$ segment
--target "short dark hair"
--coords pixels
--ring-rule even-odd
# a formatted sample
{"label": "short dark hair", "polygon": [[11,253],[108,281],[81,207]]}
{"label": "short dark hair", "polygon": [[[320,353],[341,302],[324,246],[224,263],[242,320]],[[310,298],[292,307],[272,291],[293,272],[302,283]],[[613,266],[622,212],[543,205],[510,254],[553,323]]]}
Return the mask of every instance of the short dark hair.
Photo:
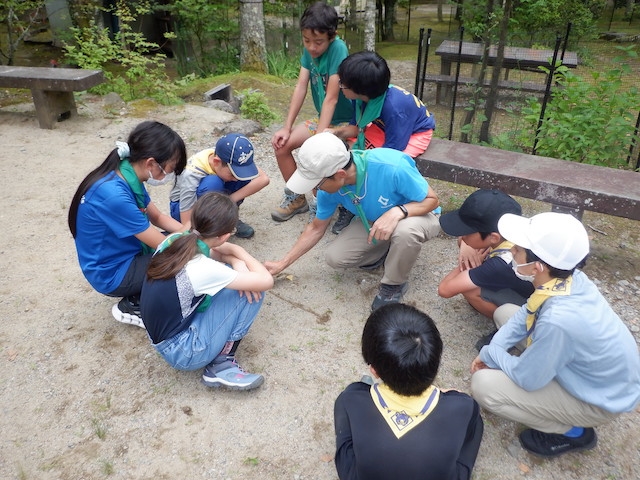
{"label": "short dark hair", "polygon": [[308,29],[320,33],[327,33],[329,38],[332,39],[336,34],[338,26],[338,14],[334,7],[330,6],[323,2],[318,1],[314,3],[305,9],[300,19],[300,29],[303,30]]}
{"label": "short dark hair", "polygon": [[364,95],[371,99],[376,98],[384,94],[388,88],[390,83],[390,70],[385,59],[375,52],[367,51],[362,51],[350,55],[343,60],[339,66],[337,73],[343,86],[351,90],[358,95]]}
{"label": "short dark hair", "polygon": [[569,270],[563,270],[552,266],[545,262],[536,255],[529,249],[524,249],[525,251],[527,263],[532,262],[540,262],[546,266],[549,270],[550,275],[555,278],[565,279],[572,275],[576,268],[583,268],[586,264],[588,257],[588,255],[583,258],[575,267]]}
{"label": "short dark hair", "polygon": [[364,327],[362,338],[362,354],[365,362],[373,367],[378,375],[395,393],[406,396],[416,396],[422,394],[433,382],[438,372],[443,346],[440,334],[433,320],[425,313],[409,305],[399,303],[384,306],[374,311],[369,317]]}

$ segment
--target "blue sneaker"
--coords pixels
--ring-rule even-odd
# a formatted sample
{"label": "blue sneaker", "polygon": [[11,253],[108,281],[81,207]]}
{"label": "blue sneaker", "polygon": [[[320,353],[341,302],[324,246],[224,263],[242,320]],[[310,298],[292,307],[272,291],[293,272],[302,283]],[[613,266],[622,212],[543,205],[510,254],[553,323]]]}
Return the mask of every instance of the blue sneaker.
{"label": "blue sneaker", "polygon": [[264,376],[257,374],[253,374],[246,372],[237,364],[235,360],[229,359],[221,363],[216,364],[212,363],[206,366],[203,372],[202,381],[206,386],[216,388],[221,387],[225,387],[232,390],[249,390],[257,388],[262,385],[264,381]]}

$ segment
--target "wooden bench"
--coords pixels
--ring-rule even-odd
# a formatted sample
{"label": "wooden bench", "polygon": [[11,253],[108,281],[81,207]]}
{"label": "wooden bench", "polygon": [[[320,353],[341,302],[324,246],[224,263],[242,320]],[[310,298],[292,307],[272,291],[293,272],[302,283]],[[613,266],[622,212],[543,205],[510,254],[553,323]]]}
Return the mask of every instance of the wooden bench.
{"label": "wooden bench", "polygon": [[[532,93],[543,94],[546,90],[546,85],[541,83],[526,81],[501,80],[498,81],[498,88],[502,90],[511,90]],[[435,83],[437,87],[436,92],[436,103],[441,104],[441,94],[442,86],[452,87],[456,82],[455,76],[451,75],[437,74],[425,74],[420,81],[425,82],[431,82]],[[471,77],[458,77],[458,84],[461,86],[472,87],[478,85],[478,80]],[[446,88],[445,101],[450,103],[450,88]],[[484,78],[483,87],[489,87],[491,82],[490,78]]]}
{"label": "wooden bench", "polygon": [[77,111],[73,91],[83,91],[104,82],[103,71],[97,70],[12,66],[0,66],[0,87],[30,89],[36,109],[36,114],[41,128],[52,129],[56,122],[77,115]]}
{"label": "wooden bench", "polygon": [[496,188],[513,195],[550,203],[554,210],[569,212],[581,219],[584,210],[617,216],[640,221],[640,173],[628,170],[621,170],[508,151],[434,138],[425,153],[416,158],[417,167],[425,177],[481,188]]}

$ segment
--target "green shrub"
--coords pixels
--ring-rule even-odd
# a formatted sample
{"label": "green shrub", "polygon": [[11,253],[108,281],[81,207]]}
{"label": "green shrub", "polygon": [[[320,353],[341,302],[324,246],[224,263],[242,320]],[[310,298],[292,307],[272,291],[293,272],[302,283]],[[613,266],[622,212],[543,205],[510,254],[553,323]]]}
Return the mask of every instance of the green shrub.
{"label": "green shrub", "polygon": [[298,58],[290,58],[279,50],[278,52],[271,52],[267,53],[267,58],[269,74],[282,78],[289,79],[297,79],[300,71],[300,63]]}
{"label": "green shrub", "polygon": [[163,104],[176,103],[175,87],[166,74],[165,69],[165,55],[157,52],[159,48],[157,44],[146,41],[142,33],[134,31],[132,26],[137,17],[150,12],[150,7],[140,3],[131,9],[125,1],[119,0],[116,5],[114,13],[121,19],[120,30],[112,40],[107,29],[101,28],[92,20],[86,28],[72,27],[73,43],[65,44],[65,60],[82,68],[95,69],[103,69],[107,82],[91,90],[101,94],[113,91],[119,94],[127,101],[145,97],[149,97]]}
{"label": "green shrub", "polygon": [[243,117],[257,121],[263,126],[267,126],[275,122],[279,118],[277,114],[272,111],[267,104],[264,94],[259,91],[247,89],[239,92],[239,95],[242,100],[240,110]]}
{"label": "green shrub", "polygon": [[[562,88],[556,88],[545,113],[546,118],[542,123],[538,136],[537,154],[554,157],[578,162],[618,168],[628,168],[632,166],[626,164],[629,148],[634,135],[635,121],[640,109],[640,93],[637,87],[623,84],[621,75],[630,73],[630,68],[622,59],[618,59],[618,67],[603,73],[594,72],[589,82],[566,69],[561,70],[555,79]],[[531,122],[540,111],[540,105],[532,103],[524,113]],[[632,56],[636,54],[632,47],[618,47]]]}

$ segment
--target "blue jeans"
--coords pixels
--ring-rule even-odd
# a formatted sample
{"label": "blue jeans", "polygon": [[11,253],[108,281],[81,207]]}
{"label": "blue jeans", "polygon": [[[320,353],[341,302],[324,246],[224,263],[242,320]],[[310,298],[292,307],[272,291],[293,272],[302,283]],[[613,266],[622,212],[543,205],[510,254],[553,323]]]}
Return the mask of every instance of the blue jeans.
{"label": "blue jeans", "polygon": [[209,308],[205,312],[196,313],[191,324],[188,328],[172,337],[153,346],[171,366],[179,370],[195,370],[203,367],[210,363],[220,352],[227,341],[236,341],[242,339],[248,331],[258,313],[264,299],[264,293],[259,301],[248,302],[246,296],[241,296],[239,291],[224,288],[215,295]]}
{"label": "blue jeans", "polygon": [[[216,175],[207,175],[201,180],[196,192],[196,197],[198,198],[208,192],[218,192],[230,195],[246,185],[251,181],[249,180],[240,181],[240,180],[225,182],[219,177]],[[180,221],[180,204],[177,200],[170,202],[170,214],[176,221]],[[238,204],[239,207],[242,202],[242,199]]]}

